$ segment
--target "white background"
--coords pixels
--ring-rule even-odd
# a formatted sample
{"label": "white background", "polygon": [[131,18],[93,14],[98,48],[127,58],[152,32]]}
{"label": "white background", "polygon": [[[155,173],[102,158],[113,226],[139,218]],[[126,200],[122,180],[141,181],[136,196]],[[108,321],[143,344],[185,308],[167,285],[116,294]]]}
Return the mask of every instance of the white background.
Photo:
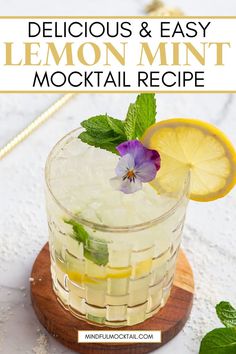
{"label": "white background", "polygon": [[[98,19],[106,27],[108,20],[114,32],[114,22],[121,23],[128,20],[131,24],[132,35],[126,39],[121,36],[111,38],[105,34],[101,37],[97,38],[91,35],[74,38],[68,35],[66,38],[42,37],[42,31],[38,37],[28,37],[28,22],[33,21],[39,24],[43,29],[43,19],[4,19],[0,19],[0,91],[15,91],[19,92],[30,91],[84,91],[88,92],[100,90],[105,91],[170,91],[236,91],[236,72],[235,68],[236,50],[236,19],[193,19],[168,20],[171,24],[164,27],[169,29],[170,38],[160,38],[161,19],[148,19],[148,28],[151,32],[152,37],[143,38],[139,35],[144,19]],[[206,66],[201,65],[190,52],[189,57],[190,66],[186,66],[186,48],[184,44],[180,45],[180,66],[172,65],[173,59],[171,42],[191,42],[199,52],[203,53],[201,42],[223,42],[230,43],[231,48],[224,44],[223,51],[223,66],[216,66],[216,45],[206,45]],[[168,88],[161,81],[161,76],[168,70],[176,73],[184,71],[205,71],[204,78],[204,87],[195,87],[195,80],[187,82],[185,87],[181,84]],[[82,64],[77,57],[78,48],[85,42],[92,42],[99,48],[101,55],[100,59],[96,65],[92,66]],[[74,74],[72,83],[76,84],[82,80],[82,85],[77,88],[72,86],[67,79],[63,87],[57,87],[64,81],[60,73],[53,77],[54,86],[51,80],[51,75],[58,71],[64,72],[67,78],[73,71],[79,71],[84,77],[84,72],[95,71],[103,71],[100,88],[97,84],[96,74],[92,74],[91,81],[94,87],[86,86],[83,79]],[[49,56],[49,65],[47,65],[47,42],[53,42],[60,54],[66,42],[74,42],[72,46],[74,65],[66,65],[65,54],[59,65],[55,65],[52,55]],[[144,54],[142,62],[144,65],[139,65],[141,54],[141,42],[147,42],[154,55],[160,42],[167,42],[166,48],[167,54],[167,65],[160,66],[159,53],[151,66]],[[139,88],[138,81],[138,71],[160,71],[159,87],[146,87],[143,83]],[[110,42],[123,54],[121,42],[126,42],[125,50],[126,54],[126,59],[124,67],[110,53],[109,58],[110,67],[106,65],[106,52],[104,42]],[[117,87],[113,84],[103,85],[110,70],[116,79],[118,71],[126,71],[126,81],[132,87]],[[25,51],[24,42],[40,42],[40,47],[36,44],[32,46],[32,52],[36,51],[38,55],[32,57],[32,64],[41,62],[41,65],[25,65]],[[185,28],[188,22],[200,22],[205,26],[210,21],[211,23],[206,30],[206,37],[204,38],[202,29],[198,23],[195,28],[198,32],[197,37],[189,38],[186,34],[193,34]],[[54,29],[54,21],[58,23],[59,34],[65,21],[68,26],[74,21],[79,21],[83,24],[87,22],[90,26],[95,20],[91,19],[83,20],[78,19],[62,20],[44,19],[53,23],[50,28]],[[21,66],[11,65],[6,65],[5,42],[13,42],[12,49],[12,64],[21,62]],[[49,75],[50,87],[45,83],[41,88],[38,82],[33,86],[36,70],[42,80],[45,71]],[[89,44],[85,46],[84,53],[85,59],[91,64],[94,60],[94,53]],[[178,21],[185,35],[176,34],[171,38]],[[167,84],[177,81],[170,75],[166,80]]]}
{"label": "white background", "polygon": [[[125,94],[84,94],[77,97],[49,121],[4,159],[0,163],[0,354],[31,354],[35,353],[52,354],[72,354],[72,352],[58,343],[42,329],[32,309],[29,294],[29,284],[28,280],[34,258],[47,239],[47,230],[43,190],[43,171],[45,160],[51,147],[65,134],[78,126],[80,121],[99,112],[106,112],[120,118],[124,117],[129,103],[135,100],[135,95]],[[201,337],[208,331],[220,325],[215,314],[214,305],[221,300],[231,301],[236,307],[236,278],[235,274],[236,256],[235,252],[236,246],[236,216],[235,207],[236,189],[222,200],[204,204],[190,202],[183,241],[183,246],[193,267],[196,286],[195,300],[191,316],[184,330],[174,339],[155,353],[164,354],[197,354]],[[164,119],[170,117],[194,117],[214,123],[226,133],[236,146],[236,95],[214,94],[164,94],[157,96],[158,104],[158,119]],[[43,0],[39,2],[9,0],[1,3],[1,15],[142,15],[146,0],[121,0],[116,2],[109,0],[92,0],[88,1],[74,0],[63,2]],[[1,94],[0,99],[0,144],[2,145],[58,97],[58,95],[34,94],[29,95]],[[226,2],[206,0],[195,2],[187,0],[172,1],[169,4],[181,7],[187,15],[236,15],[236,3],[232,0]],[[43,351],[38,342],[41,333],[45,334],[48,349]]]}

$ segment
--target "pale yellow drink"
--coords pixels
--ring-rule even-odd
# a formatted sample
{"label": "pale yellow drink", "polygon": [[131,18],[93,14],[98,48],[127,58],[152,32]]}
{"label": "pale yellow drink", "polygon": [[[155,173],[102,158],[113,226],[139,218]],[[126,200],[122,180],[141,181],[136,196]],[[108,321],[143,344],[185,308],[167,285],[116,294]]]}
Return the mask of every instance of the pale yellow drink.
{"label": "pale yellow drink", "polygon": [[69,134],[56,145],[49,156],[46,167],[46,193],[53,288],[61,304],[77,317],[100,325],[117,326],[132,325],[143,321],[154,314],[165,305],[171,290],[184,221],[187,202],[188,183],[185,181],[179,190],[171,194],[160,194],[147,183],[143,184],[143,189],[130,195],[112,189],[110,178],[114,177],[119,156],[83,143],[77,138],[79,130]]}

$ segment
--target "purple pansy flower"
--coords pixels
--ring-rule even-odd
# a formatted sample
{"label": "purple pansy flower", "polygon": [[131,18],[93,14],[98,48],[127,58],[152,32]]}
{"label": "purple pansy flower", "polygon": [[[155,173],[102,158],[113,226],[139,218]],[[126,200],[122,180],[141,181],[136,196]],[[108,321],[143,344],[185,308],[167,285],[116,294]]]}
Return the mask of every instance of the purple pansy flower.
{"label": "purple pansy flower", "polygon": [[114,189],[120,190],[127,194],[133,193],[141,189],[143,182],[149,182],[153,180],[156,176],[156,174],[160,167],[160,156],[158,152],[154,150],[149,149],[143,146],[141,142],[137,140],[131,140],[120,144],[116,148],[121,156],[115,171],[117,176],[111,179],[111,183]]}

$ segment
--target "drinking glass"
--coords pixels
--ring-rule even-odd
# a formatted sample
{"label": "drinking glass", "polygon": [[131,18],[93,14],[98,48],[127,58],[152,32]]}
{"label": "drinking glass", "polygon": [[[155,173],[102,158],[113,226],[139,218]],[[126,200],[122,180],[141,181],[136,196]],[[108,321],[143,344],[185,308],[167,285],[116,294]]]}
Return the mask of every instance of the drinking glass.
{"label": "drinking glass", "polygon": [[[46,181],[46,196],[51,264],[52,286],[60,304],[74,316],[91,323],[109,327],[129,326],[139,323],[152,316],[166,304],[172,288],[178,254],[188,201],[189,176],[183,181],[177,190],[168,193],[163,191],[154,193],[152,187],[146,186],[147,192],[152,194],[152,204],[146,204],[144,191],[131,196],[124,195],[120,192],[110,190],[107,183],[104,179],[113,171],[113,166],[119,157],[111,153],[92,147],[81,142],[78,137],[81,130],[77,129],[60,140],[52,150],[47,160],[45,173]],[[139,214],[135,223],[129,222],[128,211],[138,207]],[[105,217],[107,221],[101,220],[94,211],[101,201],[106,200],[105,206],[100,208],[100,214]],[[120,206],[121,199],[130,206],[127,210]]]}

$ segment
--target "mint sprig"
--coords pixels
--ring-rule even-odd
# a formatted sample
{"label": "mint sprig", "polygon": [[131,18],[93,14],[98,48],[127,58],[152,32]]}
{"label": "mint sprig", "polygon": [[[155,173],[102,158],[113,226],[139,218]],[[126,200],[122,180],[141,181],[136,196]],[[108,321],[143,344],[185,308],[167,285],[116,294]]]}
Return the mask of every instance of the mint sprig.
{"label": "mint sprig", "polygon": [[207,334],[202,340],[199,354],[236,354],[236,310],[230,303],[226,302],[220,302],[216,307],[216,312],[218,316],[221,321],[227,328],[219,328],[215,329]]}
{"label": "mint sprig", "polygon": [[130,104],[125,120],[121,120],[111,117],[106,114],[92,117],[82,122],[81,124],[85,131],[80,134],[78,138],[82,140],[84,143],[110,151],[117,154],[116,146],[127,140],[139,139],[150,125],[155,124],[156,108],[155,94],[141,94],[137,96],[135,103]]}
{"label": "mint sprig", "polygon": [[82,243],[84,248],[84,255],[87,259],[100,266],[102,265],[105,266],[108,262],[108,250],[107,243],[103,240],[93,239],[85,229],[82,225],[71,219],[72,220],[65,220],[64,222],[72,226],[73,232],[72,237],[80,243],[78,244]]}

